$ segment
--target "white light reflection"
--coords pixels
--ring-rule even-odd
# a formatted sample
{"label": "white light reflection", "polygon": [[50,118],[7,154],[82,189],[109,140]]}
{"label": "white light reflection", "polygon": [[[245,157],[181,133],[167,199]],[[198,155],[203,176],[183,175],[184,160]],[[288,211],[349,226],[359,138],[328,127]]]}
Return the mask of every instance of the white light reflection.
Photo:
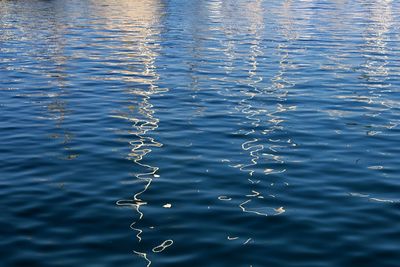
{"label": "white light reflection", "polygon": [[[129,122],[132,128],[128,133],[131,137],[130,143],[131,150],[127,157],[144,170],[139,173],[134,174],[135,178],[144,184],[143,188],[135,193],[131,199],[117,201],[116,205],[132,207],[138,214],[138,219],[130,224],[130,228],[136,232],[136,237],[139,243],[143,240],[144,227],[139,226],[145,215],[141,208],[148,204],[142,196],[150,187],[154,179],[161,176],[157,173],[160,168],[144,163],[145,157],[155,149],[163,145],[148,134],[158,128],[159,119],[154,116],[154,111],[151,99],[153,95],[169,91],[156,85],[159,78],[155,61],[159,54],[160,21],[163,11],[163,2],[158,0],[138,0],[133,2],[129,1],[121,1],[117,4],[124,6],[115,10],[106,8],[95,11],[105,19],[104,27],[114,32],[119,33],[114,36],[125,48],[115,55],[118,59],[122,57],[129,59],[134,63],[134,67],[127,66],[125,61],[118,69],[117,75],[110,75],[108,79],[116,79],[127,84],[126,94],[132,97],[128,101],[127,111],[116,111],[111,117]],[[157,253],[172,245],[173,240],[167,240],[159,246],[148,252],[135,250],[134,253],[146,260],[148,267],[152,264],[148,253]],[[165,204],[164,208],[170,208],[172,204]],[[119,62],[113,63],[109,63],[118,66]],[[156,229],[153,226],[147,229]]]}

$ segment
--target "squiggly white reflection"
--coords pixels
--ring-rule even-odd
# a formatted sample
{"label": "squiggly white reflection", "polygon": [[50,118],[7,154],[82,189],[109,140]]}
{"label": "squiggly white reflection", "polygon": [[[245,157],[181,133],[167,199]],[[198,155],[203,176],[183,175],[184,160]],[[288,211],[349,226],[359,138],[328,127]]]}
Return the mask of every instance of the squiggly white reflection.
{"label": "squiggly white reflection", "polygon": [[[119,206],[127,206],[132,208],[138,213],[138,218],[130,224],[130,228],[136,232],[136,237],[139,243],[143,240],[142,234],[144,229],[139,223],[145,215],[141,210],[142,206],[147,205],[142,196],[150,187],[154,178],[160,177],[157,173],[159,168],[145,163],[144,158],[155,148],[162,147],[162,144],[147,134],[158,129],[159,119],[154,116],[154,110],[153,105],[150,101],[153,95],[168,91],[169,90],[157,87],[159,76],[156,70],[155,61],[158,55],[159,45],[160,22],[158,21],[163,12],[162,8],[163,4],[158,0],[138,0],[133,2],[127,1],[120,1],[120,5],[125,7],[117,10],[123,13],[108,12],[108,9],[101,9],[96,12],[103,12],[102,15],[111,18],[105,22],[105,26],[113,30],[117,29],[123,31],[128,31],[130,34],[124,34],[118,37],[126,47],[125,51],[121,52],[124,55],[118,54],[118,59],[122,56],[133,59],[138,67],[132,68],[123,67],[118,70],[118,75],[111,75],[108,79],[122,79],[126,84],[131,85],[126,91],[127,95],[131,95],[127,109],[129,113],[120,111],[114,113],[111,117],[129,122],[133,130],[127,131],[131,138],[129,142],[131,150],[127,158],[143,169],[140,173],[133,174],[135,178],[144,184],[142,189],[134,193],[132,199],[119,200],[116,204]],[[135,250],[134,253],[145,259],[148,267],[152,264],[148,252]]]}
{"label": "squiggly white reflection", "polygon": [[171,239],[167,240],[163,242],[158,246],[155,247],[151,250],[155,253],[159,253],[161,252],[172,245],[173,244],[173,240],[169,240]]}
{"label": "squiggly white reflection", "polygon": [[143,258],[147,261],[147,263],[146,267],[147,267],[151,266],[151,262],[152,263],[148,258],[146,253],[140,252],[134,250],[133,252]]}

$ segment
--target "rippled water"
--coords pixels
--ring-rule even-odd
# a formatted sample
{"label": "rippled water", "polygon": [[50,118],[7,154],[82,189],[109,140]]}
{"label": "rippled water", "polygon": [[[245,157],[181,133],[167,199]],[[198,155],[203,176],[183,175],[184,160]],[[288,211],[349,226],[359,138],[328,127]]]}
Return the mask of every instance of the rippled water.
{"label": "rippled water", "polygon": [[299,267],[330,266],[400,266],[400,229],[400,159],[400,2],[387,0],[329,1],[310,0],[296,1],[229,0],[167,1],[158,0],[44,1],[0,0],[0,237],[1,266],[13,267],[80,266],[90,267],[111,266],[294,266]]}

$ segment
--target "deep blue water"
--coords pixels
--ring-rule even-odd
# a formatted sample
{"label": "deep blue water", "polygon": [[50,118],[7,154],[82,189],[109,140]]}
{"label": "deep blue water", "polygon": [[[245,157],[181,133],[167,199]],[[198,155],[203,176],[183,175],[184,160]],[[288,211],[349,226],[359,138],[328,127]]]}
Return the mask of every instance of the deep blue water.
{"label": "deep blue water", "polygon": [[387,0],[263,0],[72,0],[66,1],[0,0],[0,266],[9,267],[144,267],[148,266],[313,267],[398,267],[400,261],[400,2]]}

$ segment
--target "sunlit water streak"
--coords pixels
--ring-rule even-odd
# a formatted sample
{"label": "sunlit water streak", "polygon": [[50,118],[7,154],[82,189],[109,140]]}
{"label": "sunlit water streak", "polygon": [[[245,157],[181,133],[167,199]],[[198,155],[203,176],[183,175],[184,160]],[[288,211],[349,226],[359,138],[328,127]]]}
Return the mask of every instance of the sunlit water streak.
{"label": "sunlit water streak", "polygon": [[[250,194],[245,194],[245,199],[238,205],[243,212],[264,216],[282,214],[285,210],[281,207],[273,208],[262,205],[251,210],[245,206],[251,202],[258,202],[266,198],[275,198],[275,195],[271,193],[265,197],[255,190],[261,186],[274,186],[274,182],[261,178],[270,175],[278,175],[285,172],[285,169],[275,169],[271,167],[271,162],[280,164],[284,163],[277,150],[291,145],[292,140],[273,139],[275,132],[284,131],[284,126],[280,125],[285,121],[279,117],[279,113],[295,109],[295,106],[287,108],[284,103],[288,91],[284,89],[290,85],[284,77],[287,67],[288,52],[281,46],[277,47],[277,59],[280,65],[276,75],[270,78],[271,85],[264,81],[265,77],[257,74],[264,69],[259,70],[260,62],[265,56],[262,45],[262,38],[261,34],[264,30],[263,6],[260,1],[245,4],[239,9],[221,4],[216,5],[212,11],[224,18],[221,29],[228,39],[224,49],[227,60],[224,67],[229,81],[235,83],[240,89],[237,93],[227,92],[221,92],[221,95],[233,97],[239,99],[232,113],[241,112],[245,118],[239,122],[239,129],[232,133],[245,139],[239,146],[249,156],[248,163],[242,162],[236,162],[232,159],[223,159],[231,166],[237,168],[249,175],[248,181],[253,187]],[[235,66],[235,61],[240,60],[236,52],[242,44],[234,41],[240,39],[240,35],[250,33],[251,38],[248,47],[249,54],[245,56],[246,60],[245,65]],[[274,109],[259,106],[263,99],[269,98],[273,101],[273,97],[278,97],[279,101]],[[242,17],[250,25],[237,25],[236,17]],[[233,77],[240,77],[243,66],[246,77],[245,79],[234,79]],[[218,198],[225,201],[233,199],[222,196]],[[283,180],[278,182],[283,184]],[[239,56],[243,58],[244,54]]]}
{"label": "sunlit water streak", "polygon": [[[122,199],[115,202],[119,206],[125,206],[132,207],[138,214],[137,219],[131,223],[130,228],[136,232],[137,241],[140,243],[144,237],[142,235],[144,230],[141,222],[145,215],[142,211],[141,207],[148,204],[145,200],[143,196],[151,186],[153,180],[161,177],[158,173],[159,167],[150,165],[145,162],[147,155],[152,152],[152,148],[159,148],[163,145],[148,134],[158,129],[159,120],[154,114],[155,112],[151,103],[151,99],[153,95],[168,92],[168,89],[160,88],[157,84],[159,77],[155,63],[160,50],[159,45],[160,28],[158,26],[160,1],[142,1],[136,2],[132,11],[126,10],[123,16],[127,16],[131,20],[139,22],[134,25],[129,24],[125,25],[113,25],[113,21],[108,27],[113,30],[118,27],[122,27],[122,29],[135,32],[135,39],[131,39],[131,35],[121,37],[122,42],[125,43],[126,51],[130,51],[121,54],[134,60],[138,63],[137,57],[141,66],[139,71],[130,68],[122,72],[125,78],[132,86],[127,89],[127,94],[132,97],[132,101],[128,101],[128,113],[122,112],[111,115],[113,118],[125,120],[132,124],[132,129],[127,133],[133,138],[129,142],[131,150],[127,158],[142,168],[144,172],[139,172],[132,175],[143,185],[143,189],[134,193],[131,199]],[[159,253],[173,244],[173,240],[167,240],[152,249],[152,253]],[[147,266],[151,266],[151,259],[148,251],[142,251],[139,245],[139,250],[133,250],[133,252],[146,260]],[[110,17],[118,20],[121,16],[121,12]],[[132,50],[133,44],[136,49]],[[133,25],[135,29],[131,28]],[[138,97],[140,101],[136,100]]]}

